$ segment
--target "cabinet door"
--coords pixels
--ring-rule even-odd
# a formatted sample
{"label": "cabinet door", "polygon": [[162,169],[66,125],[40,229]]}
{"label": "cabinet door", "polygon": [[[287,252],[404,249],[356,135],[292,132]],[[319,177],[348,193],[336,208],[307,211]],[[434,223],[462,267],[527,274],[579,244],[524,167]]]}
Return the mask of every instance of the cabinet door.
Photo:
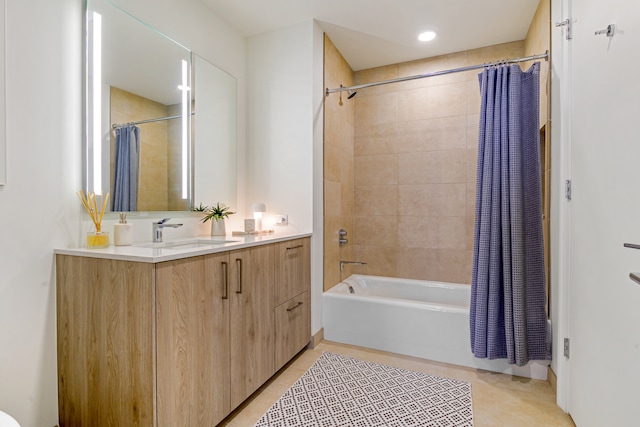
{"label": "cabinet door", "polygon": [[59,423],[61,427],[84,426],[153,426],[156,418],[154,400],[155,380],[154,335],[153,264],[58,255],[56,261],[58,381]]}
{"label": "cabinet door", "polygon": [[231,286],[230,292],[231,304],[231,408],[235,408],[272,376],[275,372],[274,357],[274,332],[273,309],[274,251],[273,245],[266,245],[230,252]]}
{"label": "cabinet door", "polygon": [[276,269],[275,273],[274,306],[278,306],[284,303],[310,289],[310,238],[303,238],[279,243],[275,244]]}
{"label": "cabinet door", "polygon": [[229,309],[227,273],[229,257],[226,253],[159,263],[156,270],[157,296],[157,330],[158,426],[214,426],[230,412],[229,391]]}
{"label": "cabinet door", "polygon": [[310,342],[310,292],[308,290],[275,308],[275,355],[276,371],[282,367]]}

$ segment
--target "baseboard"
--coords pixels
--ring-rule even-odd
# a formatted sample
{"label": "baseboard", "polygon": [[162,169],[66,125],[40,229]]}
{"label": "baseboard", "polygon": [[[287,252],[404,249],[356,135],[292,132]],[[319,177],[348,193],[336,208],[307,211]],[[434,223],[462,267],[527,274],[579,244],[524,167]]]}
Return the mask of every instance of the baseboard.
{"label": "baseboard", "polygon": [[321,328],[317,333],[311,336],[311,339],[308,346],[306,347],[309,349],[314,349],[320,342],[324,340],[324,328]]}
{"label": "baseboard", "polygon": [[548,381],[555,395],[557,395],[557,377],[553,370],[552,369],[550,365],[548,368],[547,382]]}

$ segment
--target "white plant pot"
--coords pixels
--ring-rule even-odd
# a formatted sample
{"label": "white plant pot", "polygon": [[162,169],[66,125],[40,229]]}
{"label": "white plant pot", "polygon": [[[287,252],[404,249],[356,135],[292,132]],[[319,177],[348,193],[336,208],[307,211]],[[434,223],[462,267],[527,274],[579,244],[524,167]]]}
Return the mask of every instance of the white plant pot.
{"label": "white plant pot", "polygon": [[226,236],[225,219],[223,218],[219,219],[213,218],[211,218],[211,236]]}

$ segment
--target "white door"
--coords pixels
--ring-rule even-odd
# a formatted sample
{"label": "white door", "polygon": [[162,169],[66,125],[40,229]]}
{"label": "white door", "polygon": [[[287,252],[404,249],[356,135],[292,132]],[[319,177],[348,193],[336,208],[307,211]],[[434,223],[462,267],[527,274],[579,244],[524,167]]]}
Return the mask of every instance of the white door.
{"label": "white door", "polygon": [[[571,265],[569,327],[570,342],[569,377],[569,410],[578,427],[597,426],[640,426],[640,285],[628,279],[630,271],[640,272],[640,250],[623,248],[625,242],[640,243],[640,3],[636,0],[573,0],[571,17],[573,22],[572,59],[572,140]],[[616,24],[614,37],[593,34],[610,24]]]}

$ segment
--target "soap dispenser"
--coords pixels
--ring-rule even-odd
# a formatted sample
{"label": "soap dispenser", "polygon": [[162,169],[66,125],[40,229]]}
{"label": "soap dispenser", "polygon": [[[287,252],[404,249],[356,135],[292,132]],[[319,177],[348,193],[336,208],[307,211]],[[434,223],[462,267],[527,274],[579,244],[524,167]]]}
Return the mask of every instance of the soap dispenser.
{"label": "soap dispenser", "polygon": [[127,222],[126,217],[126,213],[122,212],[121,211],[119,223],[114,225],[114,242],[115,246],[125,246],[132,245],[133,237],[132,229],[132,225]]}

